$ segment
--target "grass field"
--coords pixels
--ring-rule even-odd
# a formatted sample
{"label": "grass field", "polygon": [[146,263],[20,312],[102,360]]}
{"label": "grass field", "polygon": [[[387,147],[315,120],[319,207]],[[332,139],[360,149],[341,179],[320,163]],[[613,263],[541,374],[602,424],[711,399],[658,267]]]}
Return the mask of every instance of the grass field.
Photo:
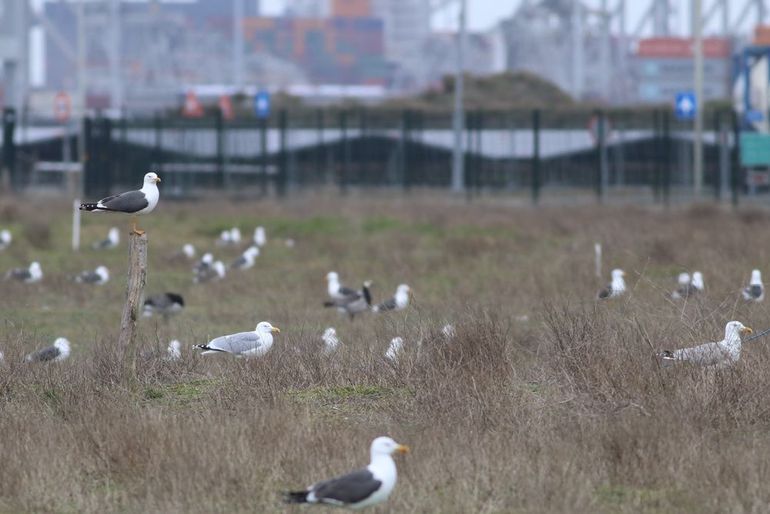
{"label": "grass field", "polygon": [[[122,381],[114,351],[125,289],[126,239],[113,251],[69,251],[69,210],[65,202],[45,213],[23,203],[0,203],[0,226],[14,230],[15,244],[0,255],[0,271],[39,259],[46,278],[33,286],[0,282],[0,349],[7,355],[0,376],[0,512],[119,513],[301,512],[307,509],[282,506],[279,493],[366,463],[370,439],[385,433],[412,447],[412,454],[398,458],[399,482],[390,501],[372,512],[470,513],[767,512],[770,498],[770,356],[765,339],[745,346],[740,364],[727,370],[659,369],[653,351],[721,339],[726,321],[737,319],[758,330],[770,327],[767,303],[746,305],[738,297],[754,266],[770,274],[770,213],[756,210],[729,211],[705,206],[669,211],[622,208],[513,209],[500,204],[468,204],[416,196],[303,197],[280,202],[161,203],[157,212],[142,221],[151,241],[147,294],[168,290],[183,293],[189,307],[169,323],[143,319],[140,336],[143,347],[164,347],[172,337],[185,343],[182,362],[139,361],[137,383]],[[188,241],[228,261],[238,253],[213,247],[219,231],[237,224],[248,237],[258,223],[267,227],[269,242],[254,268],[209,285],[192,285],[189,263],[168,262],[167,257]],[[371,278],[376,301],[390,296],[401,281],[412,285],[415,300],[407,311],[348,320],[322,308],[327,271],[336,269],[349,286]],[[251,329],[263,319],[281,328],[271,352],[263,359],[199,358],[189,348],[214,336]],[[26,352],[50,344],[59,335],[74,342],[72,358],[58,365],[28,365],[20,362]],[[708,293],[685,304],[668,299],[679,271],[703,270]],[[613,267],[626,269],[629,294],[600,304],[593,299]],[[110,225],[128,226],[124,217],[84,216],[83,237],[86,244],[104,237]],[[72,284],[67,276],[105,263],[114,277],[102,288]],[[331,357],[322,355],[321,331],[335,325],[343,346]],[[405,355],[396,365],[382,358],[391,337],[405,338]],[[593,242],[604,244],[604,279],[594,277]],[[457,327],[457,338],[447,342],[439,331],[449,321]],[[294,249],[282,244],[285,237],[297,240]]]}

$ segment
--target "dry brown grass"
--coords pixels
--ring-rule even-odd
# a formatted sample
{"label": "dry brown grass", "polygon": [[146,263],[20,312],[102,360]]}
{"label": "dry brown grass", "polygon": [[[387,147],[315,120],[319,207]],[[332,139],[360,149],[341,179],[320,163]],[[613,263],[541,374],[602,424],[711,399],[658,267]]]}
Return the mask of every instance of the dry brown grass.
{"label": "dry brown grass", "polygon": [[[150,236],[149,292],[178,290],[190,307],[170,324],[142,322],[142,345],[163,347],[172,336],[186,343],[183,362],[141,361],[135,386],[121,381],[113,352],[124,286],[125,245],[113,253],[68,252],[66,204],[46,237],[16,238],[18,244],[0,255],[1,270],[38,258],[47,276],[41,284],[25,286],[0,283],[0,347],[7,356],[0,370],[0,512],[187,512],[301,512],[282,506],[277,493],[364,463],[370,439],[385,433],[413,447],[413,454],[399,460],[400,481],[389,503],[373,512],[646,512],[765,512],[770,501],[770,354],[764,341],[747,345],[740,364],[729,370],[659,369],[652,351],[720,338],[725,322],[735,318],[759,330],[770,326],[767,305],[743,305],[737,293],[753,266],[766,269],[770,236],[763,229],[770,215],[760,210],[737,212],[705,207],[669,212],[631,208],[512,209],[499,205],[450,203],[416,194],[402,197],[374,196],[364,199],[300,198],[281,203],[207,204],[204,217],[195,205],[166,202],[145,224]],[[209,246],[220,229],[236,224],[249,233],[260,222],[272,239],[254,269],[206,287],[192,286],[188,267],[164,259],[186,240]],[[416,291],[416,304],[406,312],[349,321],[323,309],[324,274],[336,268],[348,282],[373,278],[376,299],[390,294],[401,280]],[[219,334],[250,329],[264,318],[282,328],[271,353],[259,360],[203,359],[192,355],[188,346]],[[595,303],[594,294],[603,283],[593,276],[593,242],[604,243],[606,270],[617,265],[627,270],[630,293],[617,301]],[[60,365],[30,366],[19,362],[24,354],[62,334],[75,343],[72,358]],[[709,293],[684,305],[668,299],[677,271],[703,270]],[[20,204],[0,208],[17,235],[54,217]],[[100,289],[73,285],[65,275],[105,262],[114,280]],[[320,334],[327,325],[336,326],[343,345],[334,357],[322,356]],[[101,238],[115,218],[87,217],[85,240]],[[382,358],[390,339],[403,335],[407,350],[397,365]],[[449,320],[457,326],[457,339],[447,343],[439,330]],[[295,237],[298,246],[287,250],[276,238]]]}

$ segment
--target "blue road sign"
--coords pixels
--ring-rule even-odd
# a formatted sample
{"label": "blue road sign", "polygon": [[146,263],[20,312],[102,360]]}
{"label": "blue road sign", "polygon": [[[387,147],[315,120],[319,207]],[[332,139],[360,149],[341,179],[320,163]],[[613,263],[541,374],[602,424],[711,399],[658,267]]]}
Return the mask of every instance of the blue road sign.
{"label": "blue road sign", "polygon": [[750,123],[758,123],[764,121],[764,115],[760,110],[750,109],[745,114],[745,120]]}
{"label": "blue road sign", "polygon": [[256,95],[254,101],[254,107],[255,113],[258,118],[267,118],[270,113],[270,96],[267,91],[261,90]]}
{"label": "blue road sign", "polygon": [[690,91],[684,91],[676,94],[674,109],[676,118],[680,120],[690,120],[694,119],[697,109],[697,101],[694,92]]}

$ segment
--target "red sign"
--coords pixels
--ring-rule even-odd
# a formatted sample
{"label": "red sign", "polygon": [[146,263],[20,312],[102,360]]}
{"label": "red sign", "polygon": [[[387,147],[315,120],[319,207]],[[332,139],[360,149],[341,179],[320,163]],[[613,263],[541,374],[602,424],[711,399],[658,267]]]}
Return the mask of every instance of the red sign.
{"label": "red sign", "polygon": [[58,92],[54,98],[54,118],[61,123],[65,123],[69,120],[71,113],[71,100],[69,95],[65,92]]}
{"label": "red sign", "polygon": [[186,117],[195,118],[203,116],[204,112],[203,108],[194,91],[188,91],[185,98],[184,105],[182,109],[182,115]]}
{"label": "red sign", "polygon": [[228,95],[222,95],[219,99],[219,106],[222,116],[226,120],[232,120],[234,117],[234,113],[230,96]]}
{"label": "red sign", "polygon": [[[641,57],[674,58],[692,58],[693,54],[693,40],[690,38],[668,37],[653,37],[639,40],[637,55]],[[713,37],[703,39],[703,53],[705,58],[728,58],[731,54],[731,43],[728,39]]]}

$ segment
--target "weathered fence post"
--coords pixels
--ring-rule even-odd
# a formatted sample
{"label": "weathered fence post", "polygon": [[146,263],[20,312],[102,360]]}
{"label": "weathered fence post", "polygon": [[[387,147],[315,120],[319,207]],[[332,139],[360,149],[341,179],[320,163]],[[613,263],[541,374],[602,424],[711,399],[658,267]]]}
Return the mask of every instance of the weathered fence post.
{"label": "weathered fence post", "polygon": [[540,169],[540,111],[536,109],[532,111],[532,131],[533,143],[531,169],[531,191],[533,204],[537,205],[539,201],[541,184]]}
{"label": "weathered fence post", "polygon": [[146,281],[147,265],[147,234],[139,235],[132,233],[128,237],[129,260],[126,298],[121,321],[120,333],[118,343],[119,355],[123,364],[124,375],[133,378],[135,374],[136,350],[136,327],[143,301],[143,294]]}

